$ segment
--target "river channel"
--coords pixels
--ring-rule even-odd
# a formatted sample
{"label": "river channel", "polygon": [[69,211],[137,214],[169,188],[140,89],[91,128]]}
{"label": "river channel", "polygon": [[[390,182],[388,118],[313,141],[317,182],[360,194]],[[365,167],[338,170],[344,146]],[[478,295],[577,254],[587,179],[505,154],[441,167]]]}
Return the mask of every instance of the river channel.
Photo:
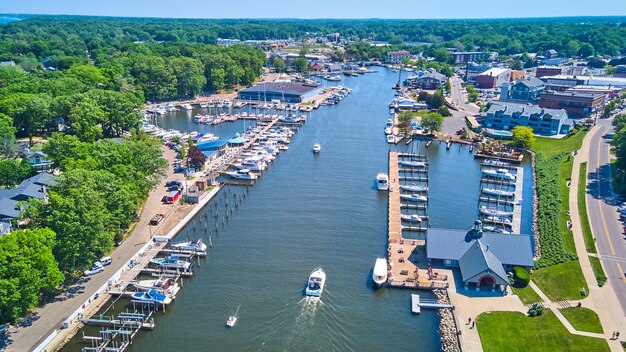
{"label": "river channel", "polygon": [[[439,351],[438,317],[435,311],[423,311],[419,317],[410,313],[410,290],[386,288],[374,292],[371,286],[371,270],[376,257],[386,255],[387,194],[376,191],[374,182],[376,173],[387,170],[389,148],[427,153],[430,164],[430,201],[428,214],[433,227],[468,229],[477,215],[477,200],[479,192],[480,165],[465,146],[453,145],[450,150],[436,143],[425,149],[425,143],[391,146],[385,142],[383,130],[394,91],[389,88],[397,81],[397,74],[380,67],[378,72],[356,77],[343,77],[342,83],[354,91],[338,105],[323,107],[312,112],[308,121],[293,138],[288,151],[282,152],[250,189],[235,186],[227,187],[181,233],[179,237],[204,238],[208,243],[208,229],[213,229],[213,247],[206,258],[200,261],[193,278],[184,280],[184,287],[166,313],[157,315],[155,331],[138,333],[129,351],[379,351],[387,350]],[[200,111],[172,113],[159,117],[159,126],[184,130],[210,131],[224,138],[228,138],[251,122],[225,123],[219,126],[199,126],[192,122],[192,116]],[[327,284],[320,302],[313,305],[302,298],[308,274],[321,265],[327,274]],[[531,171],[526,161],[522,233],[530,233]],[[227,212],[225,203],[228,199],[232,213],[215,234],[215,212],[220,220]],[[226,319],[237,311],[239,316],[238,324],[232,330],[225,327]],[[82,344],[77,337],[65,350],[79,352]],[[322,145],[321,153],[314,155],[310,149],[315,142]]]}

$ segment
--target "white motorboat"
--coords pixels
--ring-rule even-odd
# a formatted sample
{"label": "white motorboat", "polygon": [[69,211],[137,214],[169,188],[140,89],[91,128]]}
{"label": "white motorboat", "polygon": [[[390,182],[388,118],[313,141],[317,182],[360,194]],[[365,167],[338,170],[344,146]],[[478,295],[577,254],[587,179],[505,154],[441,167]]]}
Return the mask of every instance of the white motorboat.
{"label": "white motorboat", "polygon": [[187,103],[185,104],[181,104],[180,107],[181,109],[186,110],[192,110],[193,108],[191,104],[187,104]]}
{"label": "white motorboat", "polygon": [[173,112],[177,110],[175,106],[174,105],[170,103],[165,106],[165,111],[169,112]]}
{"label": "white motorboat", "polygon": [[415,168],[422,168],[426,167],[426,163],[421,161],[399,161],[398,164],[404,166]]}
{"label": "white motorboat", "polygon": [[394,135],[390,134],[386,136],[386,140],[388,144],[389,143],[392,144],[396,142],[396,137]]}
{"label": "white motorboat", "polygon": [[422,218],[417,214],[406,215],[402,214],[400,218],[404,221],[416,223],[420,223],[422,222]]}
{"label": "white motorboat", "polygon": [[411,194],[413,195],[400,195],[400,198],[404,200],[415,202],[427,202],[428,200],[429,199],[425,196],[416,194]]}
{"label": "white motorboat", "polygon": [[198,239],[196,242],[192,241],[181,242],[172,244],[172,249],[183,251],[187,251],[197,253],[201,253],[206,251],[207,247],[207,245],[202,242],[202,239]]}
{"label": "white motorboat", "polygon": [[178,256],[173,255],[163,258],[154,258],[149,262],[158,265],[161,269],[178,270],[189,270],[193,268],[194,264],[193,262],[189,262],[180,260]]}
{"label": "white motorboat", "polygon": [[263,171],[267,168],[267,164],[263,159],[250,157],[233,164],[234,167],[240,170],[259,171]]}
{"label": "white motorboat", "polygon": [[497,196],[506,197],[512,197],[514,196],[514,192],[507,191],[490,188],[483,188],[482,191],[483,193]]}
{"label": "white motorboat", "polygon": [[315,153],[319,153],[321,150],[321,145],[319,143],[315,143],[313,146],[313,152]]}
{"label": "white motorboat", "polygon": [[209,105],[205,102],[202,102],[199,104],[200,108],[207,108],[208,106]]}
{"label": "white motorboat", "polygon": [[498,169],[496,170],[483,170],[482,173],[485,177],[486,176],[499,179],[509,180],[511,181],[516,179],[516,175],[514,175],[509,172],[505,169]]}
{"label": "white motorboat", "polygon": [[403,190],[416,193],[419,192],[424,192],[428,191],[428,187],[426,186],[421,186],[414,184],[410,185],[401,185],[398,187],[402,190]]}
{"label": "white motorboat", "polygon": [[234,178],[244,180],[254,180],[258,177],[257,176],[251,173],[249,169],[241,169],[243,170],[239,170],[232,172],[228,172],[224,173]]}
{"label": "white motorboat", "polygon": [[133,294],[132,297],[135,300],[166,305],[172,302],[172,298],[165,295],[158,293],[155,289],[145,292],[138,292]]}
{"label": "white motorboat", "polygon": [[389,127],[385,127],[384,132],[387,136],[388,135],[392,134],[392,129]]}
{"label": "white motorboat", "polygon": [[229,326],[227,327],[232,328],[236,323],[238,318],[235,316],[230,316],[226,322],[226,326]]}
{"label": "white motorboat", "polygon": [[310,274],[305,292],[306,296],[320,297],[323,291],[326,279],[326,275],[322,268],[317,268]]}
{"label": "white motorboat", "polygon": [[172,278],[165,278],[163,277],[158,279],[152,280],[141,280],[129,282],[138,290],[141,291],[149,291],[154,289],[161,293],[166,292],[175,284]]}
{"label": "white motorboat", "polygon": [[376,286],[376,287],[380,287],[384,285],[386,283],[387,279],[388,272],[387,267],[387,260],[384,258],[378,257],[375,263],[375,265],[373,271],[373,280]]}
{"label": "white motorboat", "polygon": [[377,174],[376,181],[377,189],[381,191],[385,191],[389,190],[389,178],[387,174],[382,172],[381,172]]}
{"label": "white motorboat", "polygon": [[341,76],[337,75],[332,75],[334,76],[329,76],[325,77],[326,80],[331,81],[341,81]]}
{"label": "white motorboat", "polygon": [[499,223],[509,225],[511,224],[511,220],[509,218],[505,217],[492,216],[488,216],[483,219],[484,222]]}
{"label": "white motorboat", "polygon": [[498,160],[492,159],[487,159],[482,163],[483,165],[492,166],[503,167],[511,165],[509,163]]}
{"label": "white motorboat", "polygon": [[223,103],[223,107],[228,108],[232,107],[233,105],[233,103],[229,100],[225,100]]}
{"label": "white motorboat", "polygon": [[480,209],[480,213],[481,213],[488,216],[501,217],[509,217],[513,215],[513,213],[508,211],[503,211],[491,208],[485,206],[481,206]]}

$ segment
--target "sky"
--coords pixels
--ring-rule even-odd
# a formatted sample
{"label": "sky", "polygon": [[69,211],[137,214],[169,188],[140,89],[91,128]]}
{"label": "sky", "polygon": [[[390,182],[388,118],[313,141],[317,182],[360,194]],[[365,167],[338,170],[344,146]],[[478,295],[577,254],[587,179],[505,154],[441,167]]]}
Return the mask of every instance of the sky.
{"label": "sky", "polygon": [[211,18],[404,18],[424,19],[439,18],[508,18],[531,17],[588,16],[626,16],[626,0],[525,0],[517,3],[522,5],[518,7],[513,6],[514,1],[500,0],[390,0],[212,0],[0,0],[0,14],[59,14],[138,17]]}

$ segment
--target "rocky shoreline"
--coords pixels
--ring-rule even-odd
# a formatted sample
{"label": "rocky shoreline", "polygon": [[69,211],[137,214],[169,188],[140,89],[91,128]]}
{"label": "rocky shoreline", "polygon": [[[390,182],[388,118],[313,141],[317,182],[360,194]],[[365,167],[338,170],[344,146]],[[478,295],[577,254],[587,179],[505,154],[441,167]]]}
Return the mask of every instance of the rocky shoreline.
{"label": "rocky shoreline", "polygon": [[531,164],[533,179],[533,214],[532,229],[534,246],[535,260],[541,258],[541,247],[539,239],[540,235],[539,228],[537,223],[538,215],[538,199],[536,183],[537,182],[536,165],[535,166],[536,157],[535,152],[529,151],[531,158]]}
{"label": "rocky shoreline", "polygon": [[[441,342],[441,351],[446,352],[460,352],[461,350],[459,342],[456,323],[455,321],[453,309],[447,308],[441,308],[437,310],[440,317],[439,330]],[[448,295],[446,290],[434,290],[433,292],[435,295],[438,303],[446,304],[450,303]]]}

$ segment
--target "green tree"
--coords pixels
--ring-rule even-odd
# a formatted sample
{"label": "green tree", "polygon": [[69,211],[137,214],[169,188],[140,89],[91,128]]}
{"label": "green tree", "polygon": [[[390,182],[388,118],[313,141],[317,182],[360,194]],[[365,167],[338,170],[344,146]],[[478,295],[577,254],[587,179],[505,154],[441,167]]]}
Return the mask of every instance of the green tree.
{"label": "green tree", "polygon": [[169,61],[176,79],[176,86],[178,97],[183,98],[190,97],[194,97],[199,94],[206,83],[206,78],[204,75],[204,67],[198,59],[185,57],[180,57],[176,58],[171,58]]}
{"label": "green tree", "polygon": [[16,186],[24,180],[34,175],[36,172],[30,165],[28,161],[24,159],[20,161],[13,159],[0,159],[0,187],[12,187]]}
{"label": "green tree", "polygon": [[511,61],[510,65],[509,65],[512,70],[521,70],[523,66],[522,63],[522,61],[518,60],[515,60]]}
{"label": "green tree", "polygon": [[17,154],[17,148],[15,134],[17,131],[13,125],[12,119],[8,116],[0,113],[0,157],[11,158],[15,157]]}
{"label": "green tree", "polygon": [[291,61],[291,65],[295,71],[304,73],[308,72],[309,68],[309,65],[306,59],[302,57],[300,57]]}
{"label": "green tree", "polygon": [[41,130],[45,127],[50,124],[51,114],[50,96],[42,95],[40,96],[34,96],[24,102],[24,105],[18,108],[13,118],[15,126],[21,131],[28,136],[30,145],[32,145],[32,139],[35,133]]}
{"label": "green tree", "polygon": [[527,149],[530,148],[536,139],[534,136],[532,128],[524,126],[517,126],[512,129],[513,137],[513,143],[515,146]]}
{"label": "green tree", "polygon": [[102,73],[100,69],[92,65],[74,65],[65,72],[67,76],[75,78],[87,86],[93,88],[102,87],[106,86],[109,82],[107,77]]}
{"label": "green tree", "polygon": [[593,46],[591,44],[587,43],[583,43],[577,53],[579,57],[586,58],[595,55],[595,50]]}
{"label": "green tree", "polygon": [[55,233],[49,229],[39,229],[35,230],[17,230],[0,238],[0,323],[15,323],[17,319],[23,316],[31,309],[38,305],[41,295],[54,290],[62,283],[64,278],[52,253],[52,248],[55,244]]}
{"label": "green tree", "polygon": [[450,116],[452,115],[449,110],[444,104],[437,109],[437,113],[444,117]]}
{"label": "green tree", "polygon": [[437,113],[429,113],[424,116],[421,117],[421,125],[427,130],[432,132],[436,132],[440,131],[443,125],[443,116]]}
{"label": "green tree", "polygon": [[284,72],[286,68],[286,66],[284,62],[281,58],[277,57],[273,59],[273,67],[276,72]]}
{"label": "green tree", "polygon": [[103,134],[101,124],[105,119],[105,112],[93,101],[83,101],[79,102],[71,108],[68,117],[71,122],[71,126],[80,140],[86,142],[94,142],[102,138]]}

